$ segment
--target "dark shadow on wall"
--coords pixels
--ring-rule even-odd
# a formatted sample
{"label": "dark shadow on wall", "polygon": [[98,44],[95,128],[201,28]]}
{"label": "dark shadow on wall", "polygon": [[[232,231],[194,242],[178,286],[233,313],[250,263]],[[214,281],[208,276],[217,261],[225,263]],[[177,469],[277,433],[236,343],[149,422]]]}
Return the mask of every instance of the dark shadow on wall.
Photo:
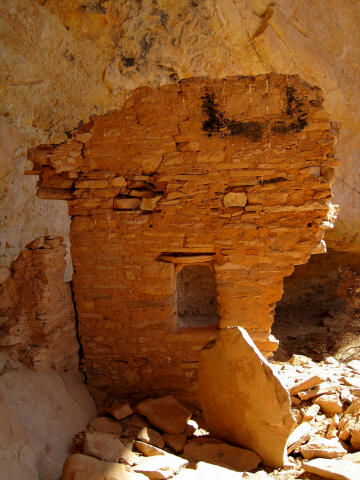
{"label": "dark shadow on wall", "polygon": [[284,361],[288,360],[292,354],[300,354],[308,356],[318,362],[329,356],[333,356],[339,360],[344,361],[360,358],[360,256],[352,253],[330,251],[324,255],[313,255],[307,264],[295,267],[294,274],[284,280],[284,292],[282,300],[277,304],[275,318],[272,330],[273,335],[280,341],[280,346],[274,356],[275,360]]}
{"label": "dark shadow on wall", "polygon": [[216,326],[218,323],[218,319],[216,295],[216,284],[214,272],[208,266],[202,265],[187,265],[181,269],[176,278],[178,326],[181,327],[203,327]]}

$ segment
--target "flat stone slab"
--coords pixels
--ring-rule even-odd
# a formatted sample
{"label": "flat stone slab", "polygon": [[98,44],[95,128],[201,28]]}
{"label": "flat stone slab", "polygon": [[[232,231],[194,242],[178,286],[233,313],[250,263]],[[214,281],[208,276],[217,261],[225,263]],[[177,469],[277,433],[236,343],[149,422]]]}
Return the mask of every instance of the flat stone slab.
{"label": "flat stone slab", "polygon": [[136,407],[137,412],[146,417],[150,424],[167,433],[174,434],[179,434],[184,432],[187,427],[187,423],[191,416],[191,412],[173,397],[169,395],[168,396],[152,399],[148,399],[139,403]]}
{"label": "flat stone slab", "polygon": [[83,445],[83,453],[86,455],[92,456],[104,461],[113,462],[118,462],[120,457],[120,453],[119,440],[117,436],[112,434],[101,432],[94,432],[92,433],[86,433]]}
{"label": "flat stone slab", "polygon": [[359,463],[352,462],[348,460],[340,459],[331,460],[322,458],[316,458],[318,459],[311,460],[307,462],[303,462],[303,466],[304,470],[308,472],[313,473],[326,479],[339,480],[360,480],[360,467]]}
{"label": "flat stone slab", "polygon": [[296,425],[290,411],[290,401],[288,393],[282,384],[280,379],[259,351],[246,331],[240,327],[233,327],[219,332],[215,342],[207,346],[201,351],[199,371],[199,398],[209,430],[218,437],[233,444],[248,448],[254,451],[259,455],[265,465],[277,467],[282,466],[286,459],[286,446],[288,437]]}
{"label": "flat stone slab", "polygon": [[324,438],[320,437],[314,437],[306,444],[300,447],[300,451],[304,458],[308,459],[317,458],[321,458],[332,459],[342,457],[348,453],[337,438],[329,439]]}
{"label": "flat stone slab", "polygon": [[156,447],[154,447],[143,442],[137,441],[136,446],[146,457],[141,460],[138,465],[134,466],[134,471],[142,473],[152,480],[164,480],[173,476],[188,465],[188,461],[187,460],[168,453]]}
{"label": "flat stone slab", "polygon": [[[164,448],[165,443],[164,439],[160,433],[148,427],[143,427],[140,431],[137,437],[137,440],[144,442],[159,448],[161,449]],[[166,434],[169,435],[171,434]]]}
{"label": "flat stone slab", "polygon": [[184,448],[182,456],[192,463],[203,462],[239,471],[250,471],[256,468],[260,463],[261,459],[256,453],[250,450],[237,447],[230,445],[216,439],[210,439],[198,437],[189,441]]}
{"label": "flat stone slab", "polygon": [[91,428],[98,432],[109,433],[116,435],[120,435],[122,433],[123,429],[121,423],[115,420],[105,417],[98,417],[91,422],[90,425]]}
{"label": "flat stone slab", "polygon": [[147,477],[139,473],[134,472],[127,466],[117,463],[102,461],[86,455],[79,454],[75,454],[68,457],[64,465],[61,480],[123,480],[147,480]]}

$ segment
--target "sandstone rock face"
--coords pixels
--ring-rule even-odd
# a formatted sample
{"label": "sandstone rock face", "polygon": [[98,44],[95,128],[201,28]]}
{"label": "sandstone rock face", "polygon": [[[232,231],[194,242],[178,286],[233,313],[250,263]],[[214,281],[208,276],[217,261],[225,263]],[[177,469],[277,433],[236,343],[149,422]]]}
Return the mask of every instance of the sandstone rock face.
{"label": "sandstone rock face", "polygon": [[230,328],[219,333],[215,343],[202,350],[200,359],[199,376],[199,396],[207,424],[211,432],[223,439],[251,449],[258,453],[265,465],[278,466],[283,465],[287,440],[295,424],[290,412],[290,404],[288,394],[279,379],[257,349],[246,332],[240,328]]}
{"label": "sandstone rock face", "polygon": [[[359,117],[359,100],[358,34],[359,14],[356,0],[340,4],[335,0],[326,3],[279,1],[275,6],[263,0],[238,0],[232,4],[223,0],[214,4],[209,0],[203,0],[194,4],[183,2],[171,3],[160,1],[157,6],[144,2],[140,5],[129,2],[117,3],[109,0],[106,6],[96,7],[90,0],[80,6],[70,0],[62,1],[5,0],[1,6],[3,44],[1,49],[3,96],[3,113],[10,128],[18,128],[25,139],[14,139],[15,150],[46,140],[64,138],[64,134],[77,126],[80,120],[86,122],[90,114],[102,113],[110,108],[122,106],[127,92],[142,85],[157,86],[193,76],[210,76],[219,78],[239,74],[260,74],[272,71],[288,74],[298,73],[324,90],[332,117],[343,124],[343,137],[338,146],[338,155],[345,160],[338,171],[335,181],[336,200],[343,204],[338,225],[327,241],[338,249],[359,249],[358,194],[355,182],[357,176],[359,148],[356,127]],[[12,208],[10,200],[6,204],[6,240],[11,239],[12,260],[29,240],[43,233],[50,217],[63,230],[50,233],[64,234],[68,225],[65,206],[37,200],[33,197],[34,185],[28,190],[30,179],[26,180],[18,192],[26,211]],[[15,162],[10,164],[14,178],[21,179]],[[31,225],[33,233],[29,239],[25,224]],[[4,262],[10,253],[3,249]]]}
{"label": "sandstone rock face", "polygon": [[37,239],[29,244],[12,265],[12,274],[0,288],[0,310],[1,320],[0,345],[15,358],[37,371],[48,371],[52,368],[60,371],[77,372],[79,361],[78,355],[79,345],[76,337],[75,320],[75,315],[70,285],[64,282],[65,257],[65,246],[62,241],[62,237],[52,236],[46,236]]}
{"label": "sandstone rock face", "polygon": [[[79,319],[79,333],[84,349],[84,368],[91,385],[108,388],[120,396],[136,393],[143,396],[167,394],[170,390],[194,402],[199,349],[214,338],[217,328],[240,325],[247,329],[261,351],[268,356],[278,345],[269,335],[273,317],[274,303],[281,298],[283,276],[290,274],[295,264],[304,263],[321,240],[331,212],[330,174],[335,165],[333,146],[336,139],[336,125],[330,124],[322,105],[321,91],[304,83],[299,77],[272,74],[258,77],[232,77],[219,81],[195,78],[157,89],[139,89],[133,92],[122,110],[98,117],[75,132],[71,140],[57,145],[42,145],[28,151],[36,172],[40,171],[39,196],[69,199],[69,211],[73,219],[71,229],[72,254],[76,272],[73,283]],[[184,302],[178,301],[177,274],[185,264],[199,265],[208,270],[216,287],[213,300],[217,303],[218,319],[212,328],[181,330],[180,315]],[[119,208],[116,200],[138,200],[157,198],[154,210],[143,210],[138,202]],[[126,181],[126,186],[113,185],[113,180],[121,177]]]}
{"label": "sandstone rock face", "polygon": [[36,372],[25,367],[1,353],[0,358],[0,391],[2,420],[0,424],[0,447],[1,451],[0,466],[0,471],[8,474],[6,478],[20,480],[45,480],[57,478],[60,474],[74,435],[85,427],[96,412],[94,403],[79,377],[53,371],[48,373]]}

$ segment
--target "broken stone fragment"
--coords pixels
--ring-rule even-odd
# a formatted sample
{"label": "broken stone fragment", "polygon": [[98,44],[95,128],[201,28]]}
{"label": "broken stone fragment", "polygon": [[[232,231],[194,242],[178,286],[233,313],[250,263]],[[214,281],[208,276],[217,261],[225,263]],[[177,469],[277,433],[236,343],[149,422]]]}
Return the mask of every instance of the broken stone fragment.
{"label": "broken stone fragment", "polygon": [[328,439],[320,437],[315,437],[310,440],[307,444],[300,447],[300,451],[304,458],[309,459],[316,458],[316,457],[329,459],[336,458],[344,456],[347,452],[338,439]]}
{"label": "broken stone fragment", "polygon": [[[189,464],[187,461],[178,457],[167,455],[165,456],[159,455],[148,457],[143,459],[139,464],[134,467],[134,472],[142,473],[152,480],[165,480],[169,478],[174,476],[180,469],[185,467]],[[178,460],[176,460],[169,457],[173,457]]]}
{"label": "broken stone fragment", "polygon": [[113,463],[99,460],[90,456],[79,454],[74,454],[67,458],[64,465],[61,480],[132,480],[147,480],[147,477],[141,474],[133,472],[130,467],[117,463]]}
{"label": "broken stone fragment", "polygon": [[98,432],[109,433],[116,435],[120,435],[121,434],[123,429],[121,423],[106,417],[99,417],[95,419],[90,423],[90,428],[93,430]]}
{"label": "broken stone fragment", "polygon": [[198,462],[196,465],[196,473],[198,473],[198,478],[202,480],[210,479],[232,480],[239,480],[243,478],[243,473],[232,470],[216,465],[210,463],[202,462]]}
{"label": "broken stone fragment", "polygon": [[349,386],[353,387],[358,388],[360,387],[360,376],[358,375],[354,375],[352,376],[348,376],[344,377],[344,383]]}
{"label": "broken stone fragment", "polygon": [[303,467],[305,471],[315,474],[328,480],[330,479],[337,480],[359,480],[360,476],[360,465],[344,459],[339,459],[331,460],[321,458],[315,459],[308,462],[303,462]]}
{"label": "broken stone fragment", "polygon": [[303,422],[306,422],[311,421],[315,419],[320,410],[320,405],[314,404],[309,407],[305,408],[302,408],[301,410]]}
{"label": "broken stone fragment", "polygon": [[308,378],[297,383],[291,388],[290,389],[290,393],[291,395],[295,395],[302,391],[308,390],[324,382],[324,379],[317,375]]}
{"label": "broken stone fragment", "polygon": [[175,434],[179,434],[184,432],[187,426],[187,423],[191,416],[191,412],[180,403],[172,396],[168,395],[168,396],[152,399],[148,399],[139,403],[136,407],[136,411],[147,418],[149,423],[167,433]]}
{"label": "broken stone fragment", "polygon": [[257,467],[261,461],[260,457],[253,451],[229,445],[217,439],[198,437],[189,441],[185,446],[183,452],[183,457],[190,461],[192,463],[196,463],[200,461],[205,462],[240,471],[250,471]]}
{"label": "broken stone fragment", "polygon": [[97,458],[104,461],[111,462],[118,462],[120,457],[120,449],[119,440],[117,436],[112,434],[100,432],[95,432],[91,433],[86,433],[83,446],[83,453]]}
{"label": "broken stone fragment", "polygon": [[295,450],[295,449],[309,440],[314,431],[313,427],[309,423],[305,422],[297,427],[290,435],[287,442],[287,449],[288,455]]}
{"label": "broken stone fragment", "polygon": [[225,194],[223,198],[223,203],[225,207],[244,207],[247,203],[247,195],[243,192],[231,192],[226,194]]}
{"label": "broken stone fragment", "polygon": [[293,417],[298,425],[302,423],[303,419],[303,417],[301,411],[297,408],[293,408],[292,406],[291,410],[291,414],[292,412]]}
{"label": "broken stone fragment", "polygon": [[351,405],[347,409],[342,419],[340,420],[338,428],[340,440],[346,441],[350,439],[351,445],[356,449],[360,449],[360,419],[359,415],[360,403],[360,398],[355,398]]}
{"label": "broken stone fragment", "polygon": [[133,411],[129,404],[125,403],[121,403],[113,406],[107,409],[107,412],[117,420],[122,420],[129,416],[133,413]]}
{"label": "broken stone fragment", "polygon": [[360,373],[360,360],[353,360],[349,362],[348,363],[347,365],[358,373]]}
{"label": "broken stone fragment", "polygon": [[112,462],[117,462],[120,460],[121,462],[129,465],[133,465],[137,463],[139,459],[137,454],[135,453],[115,435],[109,433],[97,432],[87,433],[86,432],[83,447],[83,453],[87,455],[93,456],[101,460]]}
{"label": "broken stone fragment", "polygon": [[338,434],[337,428],[339,423],[339,418],[337,414],[336,414],[332,417],[331,422],[326,433],[325,438],[329,439],[333,438],[337,438]]}
{"label": "broken stone fragment", "polygon": [[163,439],[164,439],[167,446],[177,453],[181,453],[183,449],[187,439],[187,434],[185,431],[185,433],[174,435],[176,434],[170,434],[166,433],[163,435]]}
{"label": "broken stone fragment", "polygon": [[143,428],[142,428],[137,436],[137,440],[150,444],[161,449],[164,447],[165,443],[164,439],[160,433],[149,427],[145,427]]}
{"label": "broken stone fragment", "polygon": [[290,357],[289,363],[294,366],[312,366],[316,364],[310,359],[310,358],[303,355],[294,354],[291,358]]}
{"label": "broken stone fragment", "polygon": [[196,471],[192,469],[188,468],[184,468],[177,474],[173,477],[173,480],[203,480],[203,479],[200,474]]}
{"label": "broken stone fragment", "polygon": [[210,431],[223,440],[249,448],[257,453],[262,458],[264,465],[275,466],[281,466],[287,457],[286,452],[286,444],[289,435],[296,425],[291,415],[289,396],[278,377],[273,371],[270,365],[261,354],[245,330],[239,327],[233,327],[219,332],[215,343],[207,346],[201,351],[199,373],[199,397],[205,419]]}
{"label": "broken stone fragment", "polygon": [[128,443],[124,441],[119,440],[119,458],[120,462],[124,463],[130,466],[132,466],[140,462],[140,456],[136,453],[132,451],[132,443]]}
{"label": "broken stone fragment", "polygon": [[329,416],[331,416],[337,413],[342,413],[343,409],[342,403],[337,394],[325,394],[318,397],[312,400],[314,404],[316,404],[320,406],[322,412]]}
{"label": "broken stone fragment", "polygon": [[323,394],[331,393],[334,391],[333,386],[332,384],[325,382],[322,383],[308,390],[303,391],[299,391],[298,396],[299,396],[301,400],[308,400]]}
{"label": "broken stone fragment", "polygon": [[143,473],[148,476],[152,480],[158,480],[170,478],[182,468],[186,467],[188,464],[187,460],[168,453],[156,447],[150,445],[143,442],[137,441],[135,444],[138,449],[148,458],[141,460],[138,465],[134,469],[135,471]]}
{"label": "broken stone fragment", "polygon": [[245,480],[271,480],[272,476],[271,478],[264,470],[260,470],[255,473],[245,472],[244,471],[243,476],[242,478]]}

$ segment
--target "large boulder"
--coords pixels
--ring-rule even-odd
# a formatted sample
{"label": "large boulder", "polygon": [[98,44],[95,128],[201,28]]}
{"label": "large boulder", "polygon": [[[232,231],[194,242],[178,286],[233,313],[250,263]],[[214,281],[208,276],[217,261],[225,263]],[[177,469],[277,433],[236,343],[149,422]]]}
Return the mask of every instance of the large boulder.
{"label": "large boulder", "polygon": [[286,443],[289,435],[296,425],[291,414],[289,395],[276,374],[257,348],[245,330],[239,327],[233,327],[219,332],[215,343],[210,344],[203,349],[200,356],[199,379],[199,397],[206,421],[210,431],[223,440],[254,450],[261,457],[264,464],[277,467],[283,465],[286,455]]}
{"label": "large boulder", "polygon": [[0,355],[0,472],[5,475],[6,480],[55,480],[60,476],[62,467],[75,434],[85,428],[88,423],[96,414],[95,405],[80,377],[53,371],[48,373],[36,372],[9,358],[3,354]]}

